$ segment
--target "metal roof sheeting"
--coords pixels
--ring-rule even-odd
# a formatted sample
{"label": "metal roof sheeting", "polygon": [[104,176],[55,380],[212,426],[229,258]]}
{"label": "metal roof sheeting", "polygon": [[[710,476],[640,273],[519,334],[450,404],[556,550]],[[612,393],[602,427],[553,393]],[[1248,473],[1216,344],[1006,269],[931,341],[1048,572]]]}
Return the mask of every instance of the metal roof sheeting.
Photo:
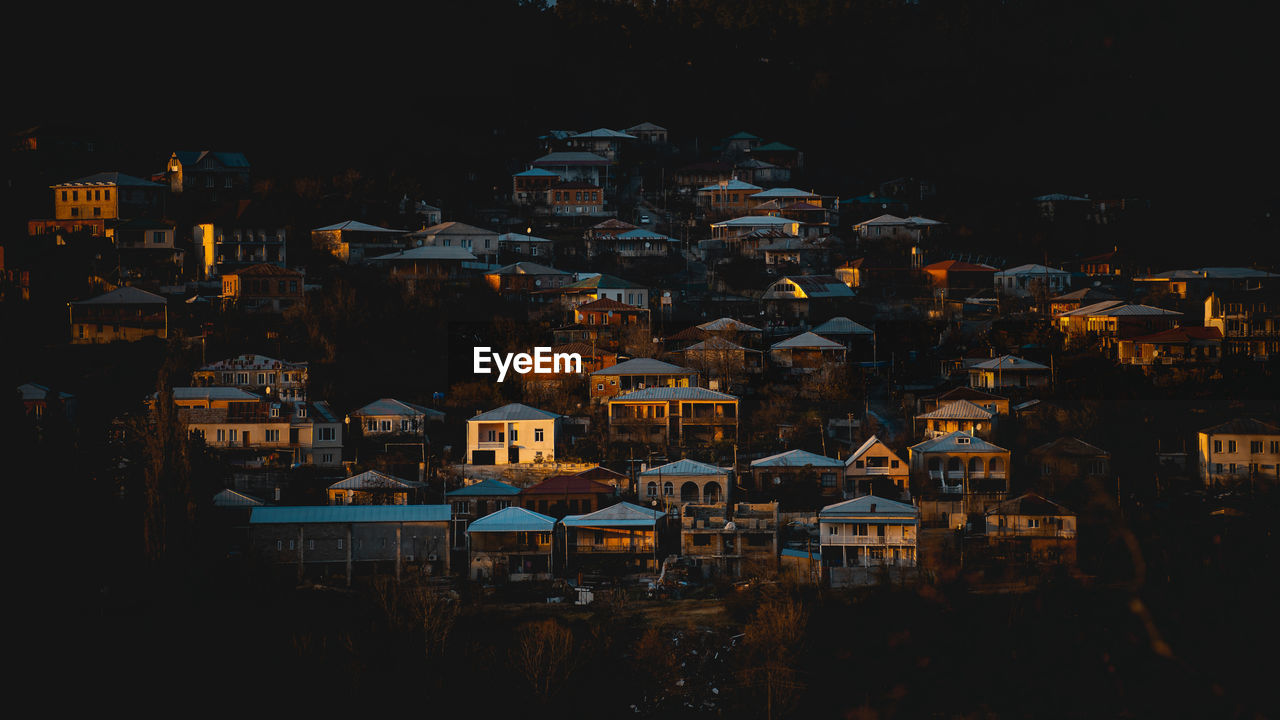
{"label": "metal roof sheeting", "polygon": [[820,520],[840,518],[874,518],[878,522],[883,522],[881,515],[910,515],[913,519],[917,517],[919,512],[916,506],[872,495],[867,495],[824,507],[819,513]]}
{"label": "metal roof sheeting", "polygon": [[566,516],[561,522],[567,527],[599,527],[603,528],[654,527],[658,519],[664,515],[663,511],[644,507],[626,502],[619,503],[588,514]]}
{"label": "metal roof sheeting", "polygon": [[808,466],[821,467],[844,467],[845,462],[836,458],[831,458],[804,450],[796,449],[756,460],[750,463],[750,467],[804,467]]}
{"label": "metal roof sheeting", "polygon": [[648,401],[676,401],[687,400],[694,401],[698,400],[711,401],[737,401],[738,397],[728,394],[699,387],[677,388],[647,388],[616,396],[609,402]]}
{"label": "metal roof sheeting", "polygon": [[873,335],[872,330],[846,317],[833,317],[815,328],[811,331],[820,335],[832,334],[837,335]]}
{"label": "metal roof sheeting", "polygon": [[450,505],[342,505],[338,506],[310,506],[264,507],[253,508],[250,524],[360,523],[397,522],[446,522],[450,520]]}
{"label": "metal roof sheeting", "polygon": [[113,291],[87,300],[72,302],[73,305],[103,304],[110,305],[133,304],[167,304],[167,300],[163,297],[131,286],[125,286]]}
{"label": "metal roof sheeting", "polygon": [[521,507],[510,506],[472,522],[468,525],[466,530],[468,534],[475,532],[552,532],[557,521],[553,518]]}
{"label": "metal roof sheeting", "polygon": [[381,398],[351,412],[352,416],[403,416],[407,417],[422,415],[427,419],[444,419],[445,413],[440,411],[389,398]]}
{"label": "metal roof sheeting", "polygon": [[447,492],[446,496],[450,498],[480,496],[505,496],[516,495],[521,492],[519,488],[498,480],[487,478],[476,483]]}
{"label": "metal roof sheeting", "polygon": [[944,419],[967,420],[990,420],[995,414],[967,400],[959,400],[939,407],[934,411],[916,416],[919,419]]}
{"label": "metal roof sheeting", "polygon": [[640,473],[640,477],[656,477],[661,476],[665,477],[680,476],[727,476],[729,469],[711,465],[690,459],[683,459],[653,468]]}
{"label": "metal roof sheeting", "polygon": [[696,371],[689,368],[685,368],[652,358],[635,358],[596,371],[590,374],[596,376],[649,375],[670,374],[689,375],[696,374]]}
{"label": "metal roof sheeting", "polygon": [[468,422],[477,422],[482,421],[486,422],[532,420],[554,419],[560,417],[559,415],[518,403],[512,403],[469,418]]}
{"label": "metal roof sheeting", "polygon": [[1009,452],[1005,449],[962,431],[956,431],[940,437],[911,446],[911,450],[918,452],[937,452],[941,451],[962,453],[997,452]]}
{"label": "metal roof sheeting", "polygon": [[804,349],[815,348],[825,350],[845,350],[845,346],[841,344],[820,336],[810,331],[771,345],[771,350],[786,349]]}

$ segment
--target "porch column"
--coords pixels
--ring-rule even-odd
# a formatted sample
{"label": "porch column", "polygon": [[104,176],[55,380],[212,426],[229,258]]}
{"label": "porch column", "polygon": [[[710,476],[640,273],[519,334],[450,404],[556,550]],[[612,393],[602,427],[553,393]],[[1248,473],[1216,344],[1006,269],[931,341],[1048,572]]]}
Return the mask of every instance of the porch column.
{"label": "porch column", "polygon": [[353,562],[353,548],[352,550],[353,534],[352,525],[348,524],[346,530],[346,584],[348,588],[352,585]]}

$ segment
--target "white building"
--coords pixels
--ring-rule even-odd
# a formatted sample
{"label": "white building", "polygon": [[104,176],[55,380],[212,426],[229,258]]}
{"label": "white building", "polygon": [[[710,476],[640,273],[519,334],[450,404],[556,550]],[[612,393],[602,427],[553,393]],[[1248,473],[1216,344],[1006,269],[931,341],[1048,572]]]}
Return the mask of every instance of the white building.
{"label": "white building", "polygon": [[824,507],[819,513],[820,543],[823,566],[827,569],[832,587],[870,584],[876,581],[879,568],[915,568],[917,563],[916,553],[919,519],[919,512],[915,506],[872,495],[868,495]]}
{"label": "white building", "polygon": [[467,460],[469,464],[492,465],[535,462],[553,462],[561,419],[559,415],[517,403],[513,403],[475,416],[467,421]]}

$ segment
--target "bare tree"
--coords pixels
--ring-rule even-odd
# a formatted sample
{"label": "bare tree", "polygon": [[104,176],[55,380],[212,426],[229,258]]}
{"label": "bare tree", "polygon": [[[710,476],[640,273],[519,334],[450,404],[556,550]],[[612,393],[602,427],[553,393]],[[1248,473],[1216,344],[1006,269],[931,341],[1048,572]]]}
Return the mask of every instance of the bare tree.
{"label": "bare tree", "polygon": [[803,687],[798,679],[795,665],[804,637],[807,615],[802,605],[789,596],[781,595],[764,600],[746,629],[745,647],[749,664],[742,674],[745,685],[763,688],[765,695],[766,717],[771,720],[788,707]]}
{"label": "bare tree", "polygon": [[515,645],[510,650],[511,661],[514,667],[528,682],[536,697],[545,702],[556,692],[571,673],[574,653],[574,640],[572,631],[552,619],[523,624],[517,632]]}

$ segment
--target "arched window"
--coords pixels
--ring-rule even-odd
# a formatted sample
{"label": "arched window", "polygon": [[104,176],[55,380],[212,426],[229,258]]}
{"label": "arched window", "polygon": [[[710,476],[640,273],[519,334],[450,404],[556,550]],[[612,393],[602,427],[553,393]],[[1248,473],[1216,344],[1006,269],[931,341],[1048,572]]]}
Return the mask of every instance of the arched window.
{"label": "arched window", "polygon": [[958,457],[953,456],[948,459],[947,467],[947,471],[959,473],[963,470],[963,465],[962,460]]}
{"label": "arched window", "polygon": [[932,472],[936,472],[941,470],[941,462],[940,458],[936,457],[930,457],[928,460],[928,470]]}
{"label": "arched window", "polygon": [[998,474],[1003,474],[1005,471],[1005,463],[1003,459],[1004,458],[997,457],[990,459],[989,469],[990,473],[994,476]]}
{"label": "arched window", "polygon": [[668,481],[663,484],[663,496],[670,497],[674,495],[674,486],[672,482]]}
{"label": "arched window", "polygon": [[680,499],[683,502],[698,502],[700,494],[698,486],[694,482],[690,481],[682,484],[681,488]]}
{"label": "arched window", "polygon": [[721,494],[719,484],[714,482],[707,482],[703,489],[703,494],[704,502],[712,504],[721,502]]}
{"label": "arched window", "polygon": [[970,459],[968,466],[970,477],[980,477],[983,472],[983,460],[979,457],[974,457]]}
{"label": "arched window", "polygon": [[658,487],[656,482],[650,481],[647,485],[647,497],[656,498],[658,494]]}

